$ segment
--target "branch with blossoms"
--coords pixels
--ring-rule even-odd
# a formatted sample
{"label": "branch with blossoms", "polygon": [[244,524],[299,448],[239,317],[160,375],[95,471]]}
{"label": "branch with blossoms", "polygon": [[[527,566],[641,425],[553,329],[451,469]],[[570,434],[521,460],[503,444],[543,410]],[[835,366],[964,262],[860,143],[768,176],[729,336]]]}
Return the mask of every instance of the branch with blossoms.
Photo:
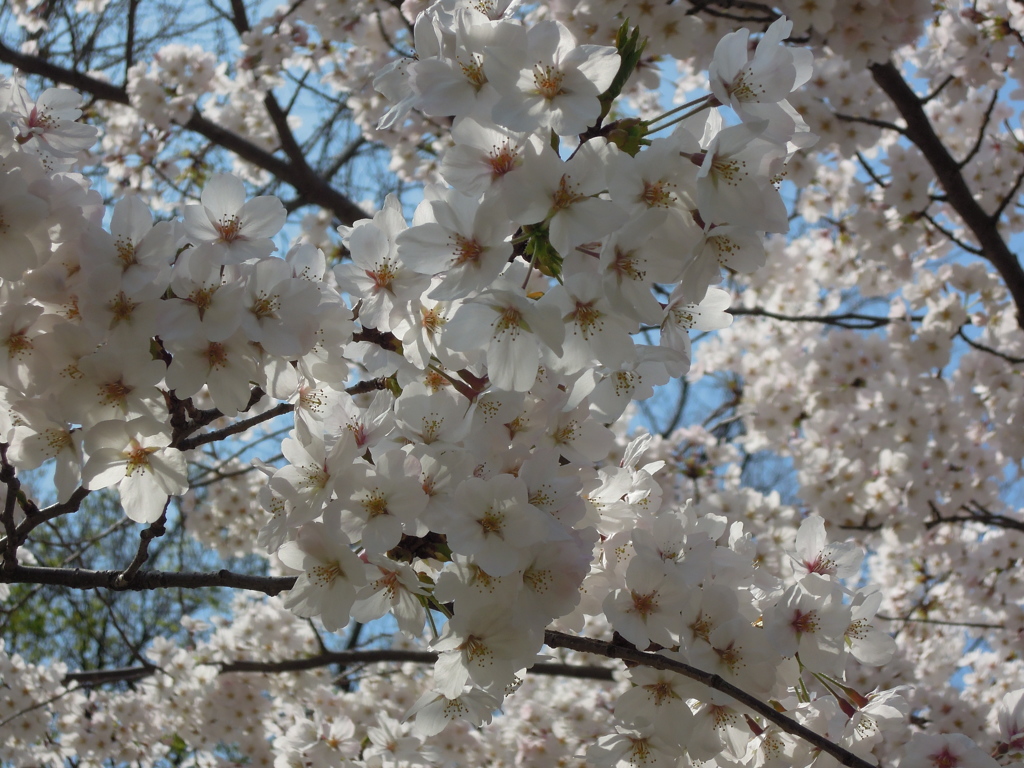
{"label": "branch with blossoms", "polygon": [[956,212],[975,238],[985,257],[999,272],[1017,308],[1018,324],[1024,329],[1024,269],[999,230],[1000,212],[989,214],[981,206],[962,175],[962,165],[955,160],[937,134],[923,108],[922,99],[917,96],[892,62],[870,64],[870,71],[875,82],[890,98],[907,125],[899,131],[920,149],[946,194],[946,201]]}
{"label": "branch with blossoms", "polygon": [[[365,217],[366,213],[361,207],[332,186],[329,181],[312,169],[304,159],[299,164],[290,153],[287,160],[283,160],[242,136],[223,127],[194,111],[182,124],[182,128],[205,138],[213,144],[234,154],[293,187],[304,205],[317,205],[332,212],[341,223],[350,224]],[[0,41],[0,62],[13,66],[25,74],[40,76],[58,85],[65,85],[104,101],[129,106],[132,102],[128,90],[79,71],[60,66],[40,57],[16,51]]]}
{"label": "branch with blossoms", "polygon": [[788,733],[798,736],[819,750],[835,758],[840,764],[855,768],[878,768],[877,764],[868,761],[817,733],[780,712],[777,708],[760,700],[716,674],[709,673],[682,662],[653,653],[644,652],[621,644],[570,635],[555,631],[546,631],[545,640],[547,645],[621,660],[655,669],[665,670],[681,675],[727,695]]}
{"label": "branch with blossoms", "polygon": [[[101,216],[95,191],[75,169],[98,137],[81,118],[81,97],[57,88],[33,97],[18,81],[2,85],[4,184],[0,189],[5,259],[0,264],[0,378],[10,473],[54,466],[55,508],[5,507],[7,581],[119,590],[226,587],[282,597],[238,605],[237,627],[216,627],[210,648],[289,644],[287,668],[307,664],[320,633],[387,619],[426,648],[404,658],[433,663],[433,675],[411,675],[405,725],[384,714],[349,760],[398,762],[399,745],[431,761],[429,740],[449,725],[473,734],[501,707],[518,707],[514,691],[547,643],[627,661],[617,689],[602,686],[592,731],[568,752],[595,766],[782,759],[805,767],[823,751],[848,766],[898,758],[902,767],[943,753],[916,739],[896,758],[914,701],[883,671],[853,679],[851,670],[886,667],[903,648],[872,623],[886,596],[859,581],[883,557],[828,537],[827,519],[740,484],[738,464],[776,435],[789,446],[802,488],[834,525],[869,514],[903,523],[915,492],[953,498],[924,471],[977,457],[978,476],[997,437],[1001,458],[1020,454],[1010,435],[991,435],[944,408],[946,349],[967,310],[953,288],[989,307],[1001,300],[994,279],[957,263],[915,274],[919,251],[949,247],[917,221],[930,204],[954,202],[912,189],[895,169],[883,193],[907,208],[898,218],[853,187],[854,163],[818,170],[856,212],[838,238],[799,238],[783,249],[792,218],[778,187],[785,172],[810,175],[812,136],[797,93],[813,81],[813,52],[788,45],[796,22],[774,14],[756,39],[737,29],[711,47],[701,23],[671,2],[658,7],[650,41],[621,19],[561,18],[558,10],[442,0],[411,20],[393,3],[351,21],[369,45],[341,45],[342,26],[309,37],[325,15],[296,5],[250,25],[240,2],[231,4],[246,50],[236,69],[218,71],[203,53],[164,49],[156,62],[131,65],[124,89],[78,80],[132,108],[130,124],[190,125],[216,144],[213,130],[254,132],[238,155],[320,194],[288,118],[295,107],[265,89],[294,71],[310,41],[320,59],[298,82],[351,57],[327,82],[338,89],[372,72],[377,93],[331,98],[333,113],[352,103],[365,135],[390,141],[403,174],[433,181],[409,221],[402,200],[390,195],[371,218],[350,210],[337,234],[349,259],[333,264],[329,232],[276,253],[290,210],[269,194],[250,197],[238,175],[215,173],[175,217],[129,195]],[[190,651],[160,640],[145,652],[162,671],[137,693],[199,698],[217,712],[218,697],[294,713],[250,744],[292,764],[327,762],[311,750],[347,743],[341,719],[323,717],[332,691],[294,702],[237,676],[192,673]],[[115,488],[127,518],[146,527],[132,563],[122,571],[41,568],[14,563],[15,549],[41,521],[79,510],[85,492]],[[690,455],[649,434],[627,440],[609,426],[691,368],[694,333],[723,332],[701,344],[703,370],[729,369],[730,396],[685,438]],[[295,577],[253,577],[226,571],[144,571],[149,546],[179,497],[185,521],[220,549],[271,557]],[[705,47],[710,93],[658,115],[620,116],[650,61],[691,45]],[[920,282],[906,294],[922,322],[906,323],[841,310],[844,292],[888,298],[897,277]],[[722,268],[759,294],[745,313],[785,322],[732,329]],[[877,228],[884,270],[858,270],[844,236]],[[224,483],[196,484],[192,449],[206,446]],[[161,733],[204,734],[184,720],[200,710],[179,699]],[[259,430],[247,446],[241,436],[280,416],[288,431]],[[623,642],[604,643],[585,636],[612,632]],[[973,381],[956,381],[956,393],[976,393]],[[787,315],[757,308],[801,304]],[[572,627],[580,636],[547,632],[549,626]],[[825,338],[808,323],[838,326]],[[199,434],[222,416],[235,423]],[[741,17],[761,9],[733,3]],[[673,22],[687,34],[670,43]]]}

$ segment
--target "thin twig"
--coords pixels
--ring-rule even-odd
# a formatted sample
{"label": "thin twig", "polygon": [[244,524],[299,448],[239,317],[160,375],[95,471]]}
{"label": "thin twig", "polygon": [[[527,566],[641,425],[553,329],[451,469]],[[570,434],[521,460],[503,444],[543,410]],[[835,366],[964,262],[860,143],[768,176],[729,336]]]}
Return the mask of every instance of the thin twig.
{"label": "thin twig", "polygon": [[125,570],[115,580],[115,589],[125,589],[148,559],[149,553],[149,547],[152,540],[161,536],[166,532],[166,521],[167,509],[170,503],[170,498],[168,498],[160,517],[140,533],[140,543],[134,558]]}
{"label": "thin twig", "polygon": [[870,118],[844,114],[845,113],[833,112],[834,116],[841,121],[865,124],[875,127],[894,131],[904,135],[906,129],[888,121],[881,120]]}
{"label": "thin twig", "polygon": [[971,339],[964,333],[963,326],[957,330],[957,335],[972,347],[976,349],[996,356],[1014,365],[1018,365],[1024,363],[1024,358],[1014,357],[976,341]]}
{"label": "thin twig", "polygon": [[892,617],[880,614],[876,614],[875,618],[887,621],[923,623],[950,626],[991,629],[1005,629],[1005,626],[1001,624],[992,624],[976,622],[961,622],[922,618],[896,617]]}
{"label": "thin twig", "polygon": [[985,130],[990,122],[993,111],[998,99],[999,91],[998,88],[993,91],[992,97],[982,117],[982,121],[979,127],[978,134],[972,147],[964,158],[960,160],[959,166],[962,170],[978,152],[983,144],[985,134]]}
{"label": "thin twig", "polygon": [[831,315],[787,315],[770,311],[762,308],[731,307],[726,311],[735,316],[754,316],[793,322],[812,322],[841,327],[861,330],[877,328],[902,320],[919,321],[919,317],[899,318],[885,317],[855,313],[846,313]]}

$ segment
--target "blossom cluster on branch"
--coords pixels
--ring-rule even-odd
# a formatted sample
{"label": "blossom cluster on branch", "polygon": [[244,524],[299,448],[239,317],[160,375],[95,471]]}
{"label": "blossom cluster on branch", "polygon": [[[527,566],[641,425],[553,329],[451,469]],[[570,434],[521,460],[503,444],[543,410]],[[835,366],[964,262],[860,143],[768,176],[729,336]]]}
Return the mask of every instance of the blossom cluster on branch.
{"label": "blossom cluster on branch", "polygon": [[[1024,165],[1007,138],[985,138],[995,96],[972,145],[949,138],[970,111],[930,112],[887,61],[891,50],[925,35],[916,70],[944,101],[1014,72],[1011,44],[970,42],[960,24],[1009,33],[1020,19],[965,10],[922,32],[929,4],[785,3],[760,21],[759,37],[720,18],[617,2],[516,8],[514,3],[443,0],[430,4],[301,3],[251,25],[237,2],[230,19],[245,48],[233,74],[200,48],[166,45],[152,62],[128,63],[123,90],[84,73],[77,82],[110,100],[101,131],[82,118],[83,98],[65,87],[34,91],[21,73],[0,82],[0,577],[76,585],[32,564],[32,531],[85,509],[90,492],[115,489],[128,520],[147,526],[131,564],[102,582],[114,589],[148,589],[147,550],[181,506],[194,533],[228,555],[260,552],[275,576],[233,582],[278,597],[236,600],[232,620],[186,620],[189,648],[159,638],[136,655],[144,665],[94,678],[0,652],[0,758],[15,763],[140,763],[319,765],[868,766],[987,768],[1020,760],[1024,751],[1024,671],[980,692],[1010,648],[973,647],[973,715],[942,686],[912,688],[932,652],[948,684],[952,632],[893,637],[879,628],[894,615],[927,621],[944,598],[958,607],[1015,563],[1021,522],[999,481],[1024,458],[1020,431],[999,423],[1021,406],[1023,274],[1005,242]],[[365,131],[391,146],[394,171],[425,186],[410,220],[398,195],[365,217],[310,167],[275,94],[302,49]],[[732,416],[716,425],[634,437],[623,424],[663,384],[734,371]],[[238,153],[234,172],[202,173],[202,191],[180,205],[154,192],[180,169],[160,157],[181,125]],[[769,448],[791,463],[803,508],[741,484],[746,458]],[[394,626],[393,659],[331,656],[317,631]],[[653,57],[677,58],[681,106],[658,112]],[[787,175],[803,221],[828,220],[838,236],[788,239]],[[83,171],[98,141],[109,183],[135,190],[109,207]],[[302,235],[283,247],[289,212],[312,201],[342,221],[335,238],[320,215],[302,219]],[[275,444],[274,450],[205,463],[209,445]],[[25,478],[40,466],[52,471],[53,504],[40,508]],[[295,203],[245,188],[276,173],[299,193]],[[1011,630],[1020,579],[1002,586],[1001,629]],[[850,295],[889,302],[883,316],[842,311]],[[734,326],[726,274],[752,324]],[[869,532],[871,552],[834,534],[839,527]],[[937,264],[955,246],[986,261]],[[998,567],[955,580],[986,552]],[[229,583],[225,572],[190,575],[195,586]],[[21,25],[38,30],[35,6],[16,4]],[[711,332],[694,367],[691,332]],[[335,669],[290,663],[320,653]],[[947,377],[956,339],[970,347]],[[980,170],[1007,157],[980,192]],[[813,321],[851,325],[822,337]],[[368,45],[339,47],[358,26]],[[283,439],[264,430],[289,419]],[[372,9],[377,31],[355,18]],[[831,157],[809,154],[819,140]]]}

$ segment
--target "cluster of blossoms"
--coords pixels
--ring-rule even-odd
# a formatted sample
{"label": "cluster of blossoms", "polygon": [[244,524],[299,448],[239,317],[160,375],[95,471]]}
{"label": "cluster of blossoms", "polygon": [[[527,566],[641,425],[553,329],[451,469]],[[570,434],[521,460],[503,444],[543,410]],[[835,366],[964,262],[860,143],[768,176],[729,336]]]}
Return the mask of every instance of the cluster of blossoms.
{"label": "cluster of blossoms", "polygon": [[[742,371],[749,381],[748,450],[786,443],[813,515],[802,519],[776,501],[699,493],[679,481],[675,455],[657,440],[627,440],[609,428],[636,402],[691,368],[690,332],[726,329],[730,295],[714,286],[723,271],[751,275],[744,300],[781,312],[793,307],[802,267],[807,306],[838,308],[836,296],[821,297],[807,273],[834,274],[836,286],[850,286],[830,242],[784,252],[776,237],[767,269],[762,237],[790,228],[778,181],[815,139],[789,98],[812,77],[812,54],[782,45],[794,23],[780,18],[752,47],[746,30],[725,34],[710,57],[710,94],[657,121],[611,117],[642,52],[624,27],[612,47],[593,27],[549,18],[513,19],[505,4],[440,0],[414,20],[415,57],[395,61],[374,79],[379,92],[362,111],[406,141],[426,124],[452,126],[410,225],[397,198],[341,232],[348,259],[335,267],[308,241],[274,255],[287,212],[276,197],[250,199],[237,176],[216,174],[178,219],[158,222],[138,196],[121,199],[105,227],[102,200],[72,168],[97,133],[79,122],[79,96],[56,88],[33,99],[16,80],[0,89],[0,344],[1,426],[10,464],[21,472],[52,460],[58,503],[86,491],[116,486],[129,519],[153,524],[188,487],[192,428],[204,416],[259,415],[274,400],[294,404],[294,425],[275,464],[262,463],[242,491],[199,498],[218,513],[192,512],[196,531],[224,527],[223,552],[243,552],[246,537],[297,583],[277,602],[238,606],[235,621],[189,651],[156,643],[149,656],[161,673],[138,693],[89,696],[5,655],[5,715],[65,693],[55,705],[16,719],[27,730],[5,747],[11,761],[78,757],[146,762],[170,755],[169,731],[211,760],[221,741],[250,758],[282,765],[543,765],[824,764],[828,757],[730,697],[670,672],[635,666],[614,686],[579,688],[521,679],[538,662],[548,628],[605,637],[713,672],[865,760],[899,755],[901,768],[995,765],[994,759],[951,726],[909,736],[908,716],[943,705],[903,687],[905,669],[882,681],[862,668],[890,663],[898,644],[871,625],[883,594],[856,583],[865,568],[883,582],[901,566],[900,543],[925,524],[913,503],[932,503],[937,518],[971,504],[998,509],[994,465],[1023,453],[1019,435],[976,435],[944,405],[974,395],[974,379],[906,383],[949,362],[951,336],[967,317],[946,284],[988,308],[1004,299],[986,276],[958,267],[919,280],[912,311],[926,310],[918,328],[895,306],[885,340],[797,333],[785,341],[792,354],[750,354],[749,335],[722,334],[701,365]],[[329,631],[387,616],[410,643],[425,640],[437,655],[433,675],[410,674],[401,684],[363,679],[355,692],[337,691],[321,672],[271,683],[215,673],[235,652],[268,661],[311,652],[316,641],[295,617],[315,618]],[[158,130],[187,121],[198,98],[225,78],[201,52],[180,47],[129,74],[131,104]],[[885,206],[911,214],[928,199],[928,183],[902,171],[920,160],[894,146],[887,157],[896,181],[849,226],[909,240]],[[995,727],[998,755],[1012,760],[1023,738],[1021,695],[1000,691]],[[827,541],[825,524],[872,526],[883,516],[892,529],[864,568],[860,548]],[[799,21],[868,58],[843,10],[821,3]],[[303,40],[302,28],[247,35],[253,71],[271,66],[281,38]],[[972,405],[990,420],[1019,399],[1019,376],[1000,386]],[[263,135],[245,122],[246,89],[237,87],[227,108],[239,132]],[[917,244],[899,242],[878,252],[897,276]],[[217,523],[255,496],[267,517]],[[858,275],[855,288],[884,296],[894,277]],[[959,484],[926,472],[936,462],[961,467]],[[122,713],[158,706],[168,712],[148,723]],[[861,137],[824,134],[829,142],[857,147]],[[54,716],[65,738],[42,741]],[[837,187],[854,175],[840,163],[832,172]],[[1002,341],[1009,323],[1000,318],[988,330]],[[703,482],[735,459],[722,455]],[[318,3],[300,9],[314,24]],[[890,614],[909,607],[889,596]],[[704,435],[705,457],[719,447]],[[931,542],[947,558],[953,546]]]}

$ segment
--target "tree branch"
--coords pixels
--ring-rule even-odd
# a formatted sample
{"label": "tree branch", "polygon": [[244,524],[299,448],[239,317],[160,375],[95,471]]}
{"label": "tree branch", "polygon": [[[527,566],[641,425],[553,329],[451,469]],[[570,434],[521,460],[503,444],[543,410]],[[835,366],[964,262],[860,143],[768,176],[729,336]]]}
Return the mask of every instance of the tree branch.
{"label": "tree branch", "polygon": [[[241,660],[219,664],[219,673],[267,673],[272,674],[305,671],[335,665],[348,665],[379,663],[383,662],[433,664],[438,658],[437,652],[393,649],[371,649],[321,653],[314,656],[278,661],[257,661]],[[69,673],[62,680],[63,684],[95,685],[143,679],[155,673],[158,669],[151,664],[117,669],[84,671]],[[605,681],[614,681],[613,669],[607,667],[546,662],[539,662],[528,671],[533,674]]]}
{"label": "tree branch", "polygon": [[212,432],[179,441],[176,445],[179,450],[186,451],[245,431],[261,423],[271,420],[276,417],[293,411],[295,406],[287,402],[282,402],[260,414],[234,423]]}
{"label": "tree branch", "polygon": [[846,122],[859,123],[887,130],[891,130],[901,134],[905,133],[906,129],[888,121],[846,114],[837,112],[833,112],[834,116],[841,121]]}
{"label": "tree branch", "polygon": [[[329,210],[344,224],[351,224],[360,219],[369,218],[369,214],[347,197],[331,187],[329,183],[310,170],[308,164],[304,169],[278,157],[236,134],[203,117],[196,111],[183,127],[204,137],[210,141],[271,174],[296,189],[307,202]],[[26,73],[43,77],[57,83],[69,86],[81,92],[90,94],[99,99],[130,106],[131,102],[126,89],[90,76],[14,50],[0,42],[0,61],[18,68]]]}
{"label": "tree branch", "polygon": [[812,322],[852,329],[871,329],[881,327],[903,319],[914,321],[922,319],[917,317],[903,318],[894,318],[854,313],[847,313],[832,315],[786,315],[759,308],[731,307],[726,311],[735,316],[753,316],[793,322]]}
{"label": "tree branch", "polygon": [[983,256],[993,265],[1003,278],[1017,308],[1018,325],[1024,328],[1024,270],[998,230],[998,218],[988,214],[975,199],[961,172],[959,164],[951,155],[936,133],[922,107],[922,103],[892,62],[869,65],[874,80],[891,99],[907,124],[903,134],[919,148],[932,168],[938,181],[946,192],[948,204],[954,209],[973,234],[983,252]]}
{"label": "tree branch", "polygon": [[875,764],[861,758],[778,711],[773,707],[730,683],[719,676],[654,653],[649,653],[604,641],[552,631],[545,631],[545,643],[552,647],[566,648],[580,652],[599,655],[645,666],[677,673],[727,695],[779,727],[786,732],[801,738],[820,750],[832,756],[841,764],[853,768],[878,768]]}
{"label": "tree branch", "polygon": [[978,350],[998,357],[1013,365],[1024,364],[1024,358],[1014,357],[986,345],[971,339],[964,333],[963,326],[957,330],[957,335],[969,345]]}
{"label": "tree branch", "polygon": [[998,100],[999,92],[998,88],[993,91],[992,97],[986,109],[983,114],[982,119],[975,142],[964,158],[959,161],[958,165],[961,170],[970,162],[980,150],[984,140],[986,128],[990,122],[993,111]]}
{"label": "tree branch", "polygon": [[115,581],[117,588],[125,588],[139,571],[148,558],[149,554],[149,546],[152,540],[161,536],[166,532],[166,518],[167,508],[170,503],[170,497],[164,504],[164,509],[159,518],[139,534],[141,540],[135,556],[127,568],[119,575]]}
{"label": "tree branch", "polygon": [[199,588],[222,587],[250,590],[273,596],[291,588],[295,582],[295,577],[268,577],[240,574],[225,570],[213,572],[181,572],[139,571],[124,583],[118,582],[122,572],[118,570],[94,570],[25,566],[20,565],[10,572],[0,572],[0,583],[29,583],[61,586],[77,589],[93,589],[100,588],[136,591],[172,588],[194,589]]}

